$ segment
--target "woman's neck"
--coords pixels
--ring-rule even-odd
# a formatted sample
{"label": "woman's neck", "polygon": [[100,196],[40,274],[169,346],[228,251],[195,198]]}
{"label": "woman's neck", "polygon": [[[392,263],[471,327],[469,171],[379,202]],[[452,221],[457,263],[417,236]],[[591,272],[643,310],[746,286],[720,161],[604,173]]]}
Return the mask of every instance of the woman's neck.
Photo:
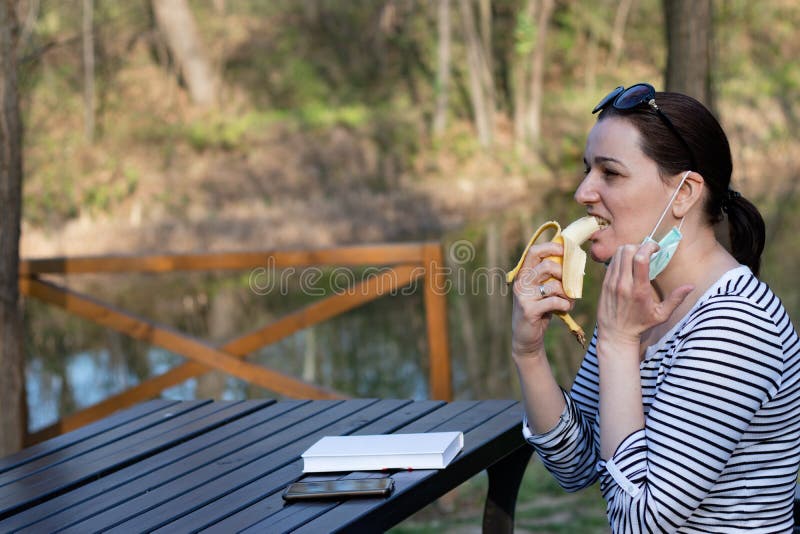
{"label": "woman's neck", "polygon": [[688,284],[695,285],[695,290],[687,297],[687,301],[693,297],[698,298],[717,280],[726,272],[739,265],[735,258],[718,242],[711,228],[704,227],[693,233],[687,232],[684,236],[667,268],[652,283],[659,295],[663,298],[679,287]]}
{"label": "woman's neck", "polygon": [[740,265],[716,239],[711,229],[695,235],[685,235],[668,266],[653,282],[653,286],[662,300],[678,287],[689,284],[695,288],[675,310],[666,322],[653,328],[642,336],[642,346],[652,344],[663,336],[682,318],[688,313],[702,295],[726,272]]}

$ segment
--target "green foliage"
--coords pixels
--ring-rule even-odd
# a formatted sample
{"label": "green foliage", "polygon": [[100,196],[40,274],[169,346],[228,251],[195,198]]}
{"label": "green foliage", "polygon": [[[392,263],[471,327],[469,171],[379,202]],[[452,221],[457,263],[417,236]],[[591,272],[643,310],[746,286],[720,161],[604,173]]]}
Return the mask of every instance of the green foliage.
{"label": "green foliage", "polygon": [[[419,16],[410,3],[395,4],[393,26],[383,26],[385,3],[368,0],[359,0],[348,2],[299,2],[241,3],[235,8],[252,17],[258,12],[259,28],[225,60],[224,75],[229,82],[246,87],[256,101],[262,105],[278,108],[301,108],[308,105],[327,106],[382,104],[400,95],[397,83],[419,84],[420,69],[427,69],[416,38],[416,31],[426,29],[424,17]],[[430,38],[427,30],[424,35],[427,44]]]}
{"label": "green foliage", "polygon": [[516,17],[516,24],[514,30],[515,43],[514,50],[517,56],[526,57],[533,49],[535,45],[537,36],[537,28],[533,20],[523,13],[518,13]]}
{"label": "green foliage", "polygon": [[26,194],[24,199],[26,220],[37,226],[53,226],[62,221],[76,217],[81,209],[71,190],[65,191],[64,186],[50,187],[38,192],[34,198]]}
{"label": "green foliage", "polygon": [[303,126],[314,128],[329,128],[337,125],[341,125],[349,127],[357,127],[362,126],[368,122],[371,118],[372,113],[364,105],[348,105],[337,107],[326,106],[321,102],[316,102],[300,108],[293,117]]}
{"label": "green foliage", "polygon": [[119,177],[110,183],[100,183],[89,185],[83,192],[81,206],[92,214],[107,213],[120,203],[135,193],[139,179],[138,171],[130,167],[124,167]]}
{"label": "green foliage", "polygon": [[457,158],[460,162],[466,162],[481,152],[481,147],[476,137],[471,131],[463,130],[449,132],[447,136],[436,141],[436,148],[440,150],[445,150]]}
{"label": "green foliage", "polygon": [[157,118],[135,125],[134,135],[139,141],[156,145],[167,143],[185,143],[199,153],[209,150],[240,151],[247,150],[253,142],[271,127],[279,124],[290,129],[327,129],[336,126],[343,126],[355,128],[364,126],[370,121],[381,121],[380,116],[376,117],[363,106],[326,107],[317,102],[297,109],[284,111],[254,111],[238,114],[222,113],[211,113],[185,123],[170,123]]}
{"label": "green foliage", "polygon": [[198,151],[213,149],[231,150],[237,148],[247,148],[244,144],[246,135],[255,129],[262,128],[270,122],[271,116],[257,113],[249,113],[241,115],[219,115],[195,120],[179,130],[179,135],[185,138],[189,145]]}

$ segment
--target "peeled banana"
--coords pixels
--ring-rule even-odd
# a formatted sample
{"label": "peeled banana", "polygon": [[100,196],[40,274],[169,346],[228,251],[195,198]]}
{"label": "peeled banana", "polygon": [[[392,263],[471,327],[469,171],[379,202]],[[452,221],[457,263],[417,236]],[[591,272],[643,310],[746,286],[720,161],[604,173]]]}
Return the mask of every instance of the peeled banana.
{"label": "peeled banana", "polygon": [[[550,241],[561,243],[564,249],[563,258],[559,256],[553,256],[545,258],[562,264],[562,285],[565,293],[570,299],[582,298],[583,279],[586,260],[586,252],[581,249],[581,245],[595,232],[607,224],[594,216],[585,216],[573,222],[562,230],[559,224],[555,221],[549,221],[541,225],[531,238],[515,268],[507,273],[506,279],[509,284],[513,283],[522,266],[530,248],[538,239],[544,231],[555,228],[556,234]],[[584,331],[568,313],[556,311],[555,314],[564,321],[578,341],[585,349],[587,345]]]}

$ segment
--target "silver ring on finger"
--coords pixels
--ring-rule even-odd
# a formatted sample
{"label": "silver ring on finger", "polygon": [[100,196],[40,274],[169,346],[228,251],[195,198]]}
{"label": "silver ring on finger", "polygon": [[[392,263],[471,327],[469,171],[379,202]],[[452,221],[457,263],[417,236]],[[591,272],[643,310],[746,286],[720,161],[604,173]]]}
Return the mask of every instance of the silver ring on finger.
{"label": "silver ring on finger", "polygon": [[546,298],[547,296],[547,292],[546,287],[542,284],[541,283],[538,287],[539,292],[542,299]]}

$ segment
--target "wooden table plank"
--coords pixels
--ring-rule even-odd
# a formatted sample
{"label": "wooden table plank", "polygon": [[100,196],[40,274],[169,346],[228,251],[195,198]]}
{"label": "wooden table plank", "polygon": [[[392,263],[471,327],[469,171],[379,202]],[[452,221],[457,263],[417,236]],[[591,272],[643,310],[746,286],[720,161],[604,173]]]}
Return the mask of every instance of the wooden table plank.
{"label": "wooden table plank", "polygon": [[[359,531],[366,532],[386,530],[420,509],[420,502],[430,502],[445,492],[455,487],[487,467],[498,454],[498,450],[512,451],[526,445],[521,434],[522,409],[517,403],[486,421],[465,435],[465,448],[447,468],[446,476],[441,476],[437,470],[402,471],[392,475],[395,482],[395,490],[390,498],[392,506],[386,506],[386,502],[378,499],[350,500],[337,506],[302,525],[292,525],[292,531],[298,534],[341,531]],[[265,523],[253,525],[253,532],[264,531]],[[278,532],[270,527],[269,532]]]}
{"label": "wooden table plank", "polygon": [[[162,471],[162,478],[158,480],[143,494],[131,498],[126,489],[108,493],[98,500],[117,501],[114,505],[103,512],[83,522],[71,525],[67,532],[84,532],[90,529],[106,530],[117,528],[121,531],[145,528],[148,520],[154,523],[151,528],[155,528],[166,519],[178,515],[177,502],[189,499],[189,504],[220,484],[231,484],[231,490],[291,462],[296,458],[298,446],[308,436],[331,420],[341,420],[343,427],[358,426],[365,410],[379,401],[372,399],[359,399],[347,402],[335,401],[310,403],[307,411],[302,407],[294,410],[277,422],[282,427],[276,432],[267,424],[248,433],[249,444],[240,435],[233,445],[229,443],[194,455],[191,464],[185,462]],[[308,410],[316,410],[316,413],[306,414]],[[132,524],[119,527],[130,520]],[[239,447],[243,440],[247,446]]]}
{"label": "wooden table plank", "polygon": [[[257,521],[264,516],[264,509],[259,503],[274,493],[280,494],[284,488],[284,484],[268,484],[262,479],[258,479],[166,525],[159,532],[167,534],[171,532],[193,532],[210,526],[222,520],[220,530],[230,532],[238,525],[247,525]],[[358,435],[389,433],[445,405],[440,401],[418,401],[408,403],[354,432]],[[302,471],[302,460],[291,463],[292,469],[286,476],[292,482],[298,475],[298,469]],[[276,502],[282,506],[282,499]]]}
{"label": "wooden table plank", "polygon": [[[0,477],[0,519],[54,495],[78,486],[93,477],[98,477],[127,465],[158,450],[165,445],[157,437],[177,426],[181,426],[197,418],[218,411],[220,407],[208,401],[188,401],[148,415],[116,429],[87,440],[9,471]],[[139,432],[135,432],[133,427],[139,427]]]}
{"label": "wooden table plank", "polygon": [[119,411],[101,420],[43,442],[24,449],[15,454],[0,459],[0,474],[49,454],[52,454],[79,442],[96,436],[141,417],[175,404],[180,401],[158,399],[142,403],[125,410]]}
{"label": "wooden table plank", "polygon": [[[466,432],[473,429],[482,424],[490,418],[503,411],[514,404],[514,401],[506,400],[488,400],[484,401],[468,401],[468,409],[464,410],[431,428],[425,419],[412,422],[400,429],[397,433],[410,433],[435,431],[439,432],[456,431]],[[452,403],[448,406],[458,406],[458,403]]]}
{"label": "wooden table plank", "polygon": [[[411,422],[399,429],[395,433],[461,431],[465,433],[465,451],[477,437],[469,432],[512,406],[514,401],[472,401],[449,404],[424,418]],[[342,503],[340,502],[314,503],[314,506],[299,506],[295,504],[283,506],[278,512],[262,519],[246,530],[252,532],[263,532],[268,526],[270,532],[282,532],[297,529],[318,516],[329,513]],[[354,473],[344,478],[365,478],[365,473]],[[370,499],[376,507],[382,505],[386,499]],[[425,473],[436,474],[435,470],[424,470]],[[364,506],[363,500],[359,499],[360,506]],[[461,407],[468,407],[464,411]]]}
{"label": "wooden table plank", "polygon": [[170,418],[195,409],[211,401],[192,401],[194,402],[172,404],[143,416],[126,422],[106,431],[76,442],[49,453],[40,455],[35,459],[8,470],[0,476],[0,488],[8,484],[52,467],[60,463],[64,463],[92,451],[123,439],[132,437],[144,429],[164,423]]}
{"label": "wooden table plank", "polygon": [[152,486],[164,481],[164,468],[173,469],[177,465],[188,465],[192,460],[192,455],[223,443],[226,450],[231,450],[230,442],[235,441],[245,433],[310,402],[306,401],[284,401],[276,404],[272,401],[258,401],[254,400],[232,405],[222,414],[230,419],[227,424],[213,428],[201,435],[113,473],[49,500],[0,522],[0,532],[13,531],[27,526],[38,532],[51,532],[98,513],[107,508],[107,495],[114,494],[112,490],[123,488],[125,493],[132,496],[144,493]]}

